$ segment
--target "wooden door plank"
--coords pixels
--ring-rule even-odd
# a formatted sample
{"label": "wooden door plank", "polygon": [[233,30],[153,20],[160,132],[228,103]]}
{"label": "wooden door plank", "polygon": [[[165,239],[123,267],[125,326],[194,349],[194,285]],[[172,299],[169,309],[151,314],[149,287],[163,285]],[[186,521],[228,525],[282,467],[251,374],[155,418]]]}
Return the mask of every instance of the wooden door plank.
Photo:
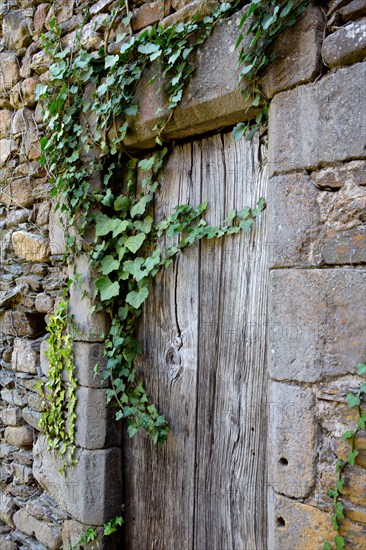
{"label": "wooden door plank", "polygon": [[[137,365],[142,372],[146,387],[153,400],[167,417],[172,429],[166,444],[154,446],[147,437],[139,434],[135,440],[125,440],[124,478],[126,513],[126,548],[133,550],[187,550],[192,548],[192,536],[194,488],[194,468],[196,404],[197,341],[198,325],[198,247],[194,247],[179,258],[175,264],[158,277],[145,308],[141,324],[140,337],[143,347],[143,353]],[[196,206],[199,202],[200,190],[200,177],[193,162],[191,144],[176,147],[161,176],[161,188],[156,207],[156,222],[169,215],[177,204],[189,203]]]}
{"label": "wooden door plank", "polygon": [[[265,343],[268,263],[264,214],[259,224],[250,234],[228,237],[220,242],[204,243],[201,248],[198,389],[195,500],[195,527],[194,550],[202,550],[208,548],[224,550],[261,550],[266,547],[266,487],[265,456],[266,426],[265,403],[266,394]],[[217,137],[202,141],[202,195],[211,205],[209,216],[211,223],[219,224],[231,209],[255,204],[260,195],[265,195],[266,173],[253,178],[253,164],[258,144],[249,144],[243,140],[235,143],[231,136]]]}

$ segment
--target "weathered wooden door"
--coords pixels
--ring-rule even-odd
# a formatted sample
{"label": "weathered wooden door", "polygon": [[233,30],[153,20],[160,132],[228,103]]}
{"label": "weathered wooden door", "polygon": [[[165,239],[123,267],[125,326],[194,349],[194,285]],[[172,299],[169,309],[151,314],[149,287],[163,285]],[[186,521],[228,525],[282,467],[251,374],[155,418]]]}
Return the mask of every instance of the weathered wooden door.
{"label": "weathered wooden door", "polygon": [[[133,550],[260,550],[266,549],[266,376],[265,357],[268,262],[266,240],[266,212],[250,234],[203,242],[180,257],[176,264],[158,278],[143,317],[140,334],[143,344],[144,354],[139,363],[150,395],[170,422],[171,432],[166,445],[154,446],[144,435],[124,442],[124,498],[126,510],[126,548]],[[156,209],[157,220],[169,214],[176,204],[209,202],[207,221],[220,224],[231,209],[255,204],[259,197],[266,195],[267,172],[261,168],[259,146],[240,140],[236,144],[230,134],[176,146],[161,177],[161,190]]]}

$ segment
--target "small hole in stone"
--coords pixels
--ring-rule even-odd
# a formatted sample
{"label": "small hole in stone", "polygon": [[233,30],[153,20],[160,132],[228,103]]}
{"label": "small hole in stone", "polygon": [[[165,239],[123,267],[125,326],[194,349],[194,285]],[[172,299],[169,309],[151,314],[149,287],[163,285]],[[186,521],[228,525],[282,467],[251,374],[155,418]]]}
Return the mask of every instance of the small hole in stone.
{"label": "small hole in stone", "polygon": [[286,524],[285,519],[284,521],[283,517],[278,517],[276,521],[278,527],[284,527]]}
{"label": "small hole in stone", "polygon": [[286,466],[288,465],[288,460],[286,458],[282,457],[281,457],[279,461],[280,464]]}

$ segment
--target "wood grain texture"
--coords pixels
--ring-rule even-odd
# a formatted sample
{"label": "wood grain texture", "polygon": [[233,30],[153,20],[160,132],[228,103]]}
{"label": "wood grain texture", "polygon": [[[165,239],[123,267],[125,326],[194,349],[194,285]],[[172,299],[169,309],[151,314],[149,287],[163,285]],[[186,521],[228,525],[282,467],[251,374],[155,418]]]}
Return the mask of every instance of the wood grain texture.
{"label": "wood grain texture", "polygon": [[[268,262],[266,240],[265,212],[249,235],[240,235],[205,242],[183,254],[175,265],[158,277],[141,321],[140,334],[144,352],[138,363],[150,395],[167,417],[172,428],[165,445],[155,446],[143,435],[124,442],[124,477],[126,517],[125,547],[130,550],[264,550],[266,546],[266,476],[265,466],[266,418],[266,382],[265,345]],[[161,177],[161,189],[155,212],[157,221],[169,214],[176,204],[190,203],[195,206],[206,199],[209,203],[208,221],[220,224],[231,209],[254,205],[260,196],[266,195],[267,174],[260,169],[258,143],[249,144],[242,140],[235,143],[230,135],[218,136],[175,147]]]}

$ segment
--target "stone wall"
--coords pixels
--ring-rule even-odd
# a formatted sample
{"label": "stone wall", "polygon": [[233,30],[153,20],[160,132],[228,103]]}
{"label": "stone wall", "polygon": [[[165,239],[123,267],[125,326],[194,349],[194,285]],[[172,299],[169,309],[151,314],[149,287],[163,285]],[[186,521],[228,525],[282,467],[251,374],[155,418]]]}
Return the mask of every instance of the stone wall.
{"label": "stone wall", "polygon": [[[345,403],[345,394],[359,382],[354,374],[357,363],[365,358],[365,270],[361,267],[366,261],[365,218],[365,112],[363,108],[366,43],[366,9],[360,1],[334,0],[312,4],[298,23],[280,36],[274,48],[278,58],[265,74],[261,85],[271,100],[269,134],[270,194],[267,198],[271,232],[271,290],[268,360],[271,379],[269,437],[269,549],[276,550],[299,547],[321,548],[323,540],[332,536],[329,515],[331,502],[325,491],[334,483],[335,455],[346,451],[339,437],[355,420]],[[0,278],[1,382],[0,423],[0,549],[68,548],[87,525],[100,526],[118,511],[122,498],[120,435],[105,404],[105,385],[91,374],[101,355],[100,335],[106,322],[103,316],[90,315],[88,300],[81,300],[80,289],[71,288],[71,311],[81,330],[74,350],[79,383],[77,439],[79,464],[63,478],[38,426],[43,404],[34,383],[47,377],[45,323],[69,275],[62,260],[65,247],[62,229],[51,203],[48,175],[39,163],[42,116],[33,96],[36,84],[47,80],[49,62],[40,49],[40,36],[55,15],[62,28],[64,44],[73,42],[88,3],[93,19],[81,29],[81,41],[89,51],[97,50],[104,41],[105,19],[115,3],[110,0],[100,0],[94,4],[83,1],[0,0],[0,231],[1,257]],[[235,45],[238,16],[219,24],[207,45],[197,54],[197,70],[166,132],[168,138],[180,139],[229,126],[256,114],[246,106],[236,86],[237,76]],[[159,0],[130,2],[134,33],[160,20],[164,26],[188,19],[199,10],[203,17],[220,3],[216,1]],[[357,442],[360,453],[351,477],[346,482],[344,525],[353,548],[361,548],[366,521],[362,478],[366,464],[366,439],[364,433]],[[141,86],[137,93],[142,111],[126,144],[135,150],[152,147],[152,125],[160,99],[154,87]],[[77,269],[83,276],[83,289],[91,290],[93,277],[85,258],[81,258]],[[109,53],[117,52],[115,39],[121,28],[117,26],[110,34]]]}

